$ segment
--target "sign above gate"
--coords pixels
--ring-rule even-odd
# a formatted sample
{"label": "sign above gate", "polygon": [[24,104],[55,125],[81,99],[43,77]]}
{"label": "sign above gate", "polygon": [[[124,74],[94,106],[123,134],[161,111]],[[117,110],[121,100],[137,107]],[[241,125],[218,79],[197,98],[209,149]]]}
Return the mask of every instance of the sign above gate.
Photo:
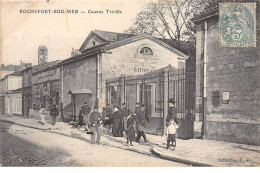
{"label": "sign above gate", "polygon": [[134,70],[135,73],[143,73],[156,71],[156,69],[154,68],[139,68],[135,67]]}

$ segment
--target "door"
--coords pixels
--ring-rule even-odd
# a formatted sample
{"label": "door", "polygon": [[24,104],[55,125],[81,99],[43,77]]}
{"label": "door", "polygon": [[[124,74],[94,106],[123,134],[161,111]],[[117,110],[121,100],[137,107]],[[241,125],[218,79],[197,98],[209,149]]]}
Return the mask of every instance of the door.
{"label": "door", "polygon": [[140,95],[139,93],[140,98],[139,101],[140,99],[140,103],[145,104],[146,108],[147,114],[150,118],[151,114],[152,104],[152,85],[140,85]]}

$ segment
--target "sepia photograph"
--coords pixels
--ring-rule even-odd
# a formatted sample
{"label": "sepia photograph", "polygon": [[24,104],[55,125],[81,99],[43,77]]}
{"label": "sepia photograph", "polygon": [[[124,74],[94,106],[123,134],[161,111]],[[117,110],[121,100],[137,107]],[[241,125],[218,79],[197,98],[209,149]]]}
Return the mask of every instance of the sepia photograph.
{"label": "sepia photograph", "polygon": [[260,37],[260,0],[255,0],[1,0],[0,5],[0,137],[0,170],[5,167],[217,167],[260,167],[260,161]]}

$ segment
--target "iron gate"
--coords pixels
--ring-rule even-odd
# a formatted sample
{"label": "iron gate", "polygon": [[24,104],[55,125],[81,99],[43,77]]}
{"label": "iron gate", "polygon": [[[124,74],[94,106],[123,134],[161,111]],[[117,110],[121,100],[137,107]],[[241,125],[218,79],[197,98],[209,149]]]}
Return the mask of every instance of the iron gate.
{"label": "iron gate", "polygon": [[190,67],[185,69],[179,69],[177,70],[170,66],[165,68],[152,72],[143,75],[133,76],[125,76],[114,79],[107,81],[108,94],[107,98],[107,102],[113,105],[116,104],[120,105],[121,103],[125,102],[128,109],[132,112],[134,112],[136,103],[145,104],[149,114],[150,122],[146,128],[148,133],[158,133],[163,131],[165,123],[165,119],[168,113],[168,103],[167,101],[171,98],[175,99],[176,103],[178,121],[180,126],[178,132],[179,138],[188,139],[193,138],[194,132],[195,106],[195,69]]}

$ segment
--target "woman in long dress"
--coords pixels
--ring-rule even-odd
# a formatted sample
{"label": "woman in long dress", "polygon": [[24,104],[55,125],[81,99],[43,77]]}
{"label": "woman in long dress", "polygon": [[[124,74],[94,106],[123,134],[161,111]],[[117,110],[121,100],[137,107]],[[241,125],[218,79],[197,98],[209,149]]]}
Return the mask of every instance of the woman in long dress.
{"label": "woman in long dress", "polygon": [[118,112],[118,107],[114,107],[114,112],[112,117],[113,119],[113,125],[112,132],[115,138],[116,137],[121,137],[123,136],[122,129],[122,115],[121,117],[119,110]]}
{"label": "woman in long dress", "polygon": [[135,139],[135,130],[136,122],[134,117],[132,116],[134,115],[129,115],[127,118],[127,127],[126,131],[127,137],[127,146],[129,146],[129,142],[130,140],[130,145],[133,146],[132,141],[136,140]]}

